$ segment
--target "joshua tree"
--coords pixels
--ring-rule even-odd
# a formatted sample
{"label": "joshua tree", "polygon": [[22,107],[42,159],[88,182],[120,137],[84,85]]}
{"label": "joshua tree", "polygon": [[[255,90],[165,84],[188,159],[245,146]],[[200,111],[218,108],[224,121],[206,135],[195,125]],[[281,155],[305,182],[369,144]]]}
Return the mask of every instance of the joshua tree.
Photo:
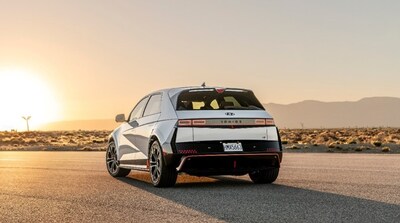
{"label": "joshua tree", "polygon": [[29,121],[31,117],[32,116],[23,116],[22,118],[26,121],[27,129],[28,133],[29,131]]}

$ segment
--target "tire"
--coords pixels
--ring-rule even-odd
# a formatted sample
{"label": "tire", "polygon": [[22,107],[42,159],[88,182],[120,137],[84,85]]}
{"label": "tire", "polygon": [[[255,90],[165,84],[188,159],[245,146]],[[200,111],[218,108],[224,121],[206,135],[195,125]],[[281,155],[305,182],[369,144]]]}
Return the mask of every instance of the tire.
{"label": "tire", "polygon": [[126,169],[119,167],[119,162],[117,158],[116,147],[114,142],[110,142],[108,145],[106,153],[106,166],[108,171],[111,176],[116,177],[123,177],[127,176],[130,172],[131,171],[130,169]]}
{"label": "tire", "polygon": [[274,182],[277,178],[279,174],[279,168],[271,168],[273,169],[261,170],[250,173],[249,174],[250,179],[255,183],[258,184],[269,184]]}
{"label": "tire", "polygon": [[177,172],[175,168],[171,166],[171,167],[167,166],[165,163],[161,147],[158,141],[156,140],[151,144],[149,157],[150,169],[150,174],[151,180],[154,186],[157,187],[171,187],[175,185],[177,178]]}

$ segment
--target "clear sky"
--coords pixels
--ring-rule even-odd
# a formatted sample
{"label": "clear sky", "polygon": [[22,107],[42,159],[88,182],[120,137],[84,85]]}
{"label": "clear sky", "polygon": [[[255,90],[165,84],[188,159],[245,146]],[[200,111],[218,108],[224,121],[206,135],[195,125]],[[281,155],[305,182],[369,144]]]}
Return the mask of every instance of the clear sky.
{"label": "clear sky", "polygon": [[[9,76],[18,73],[37,79],[46,90],[29,100],[34,102],[42,99],[40,95],[52,94],[42,107],[49,108],[38,112],[58,112],[51,118],[65,120],[111,118],[117,113],[128,113],[140,97],[153,90],[178,86],[199,85],[204,81],[209,85],[240,87],[253,89],[261,102],[290,103],[310,99],[326,101],[358,100],[363,97],[378,96],[389,96],[400,97],[400,1],[354,1],[350,0],[338,1],[285,1],[118,1],[80,0],[62,1],[0,0],[0,75]],[[4,101],[11,96],[38,90],[20,87],[23,83],[2,81],[3,89],[0,96],[2,110],[7,107],[9,112],[0,115],[15,113]]]}

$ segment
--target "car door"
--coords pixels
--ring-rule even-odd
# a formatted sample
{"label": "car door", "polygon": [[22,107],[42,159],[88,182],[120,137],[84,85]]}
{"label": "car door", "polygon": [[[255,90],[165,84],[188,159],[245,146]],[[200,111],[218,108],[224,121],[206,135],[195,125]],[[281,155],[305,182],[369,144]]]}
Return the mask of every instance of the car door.
{"label": "car door", "polygon": [[131,112],[127,121],[123,126],[122,130],[122,134],[119,140],[120,142],[119,150],[120,152],[120,159],[121,163],[126,164],[133,164],[137,153],[140,153],[140,151],[136,144],[135,135],[136,129],[139,125],[137,120],[142,116],[147,103],[150,97],[147,96],[140,100]]}
{"label": "car door", "polygon": [[156,93],[151,96],[147,104],[143,113],[143,116],[137,119],[138,126],[135,130],[134,139],[135,146],[142,152],[137,154],[136,159],[141,160],[143,164],[147,161],[148,151],[150,138],[154,129],[155,125],[156,125],[161,113],[161,101],[162,97],[161,93]]}

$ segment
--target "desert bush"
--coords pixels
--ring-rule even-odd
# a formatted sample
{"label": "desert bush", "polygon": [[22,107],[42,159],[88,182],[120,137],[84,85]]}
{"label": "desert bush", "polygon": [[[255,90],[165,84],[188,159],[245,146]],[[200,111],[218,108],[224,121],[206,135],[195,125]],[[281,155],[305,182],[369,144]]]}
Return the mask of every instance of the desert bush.
{"label": "desert bush", "polygon": [[390,148],[386,146],[382,148],[381,151],[384,152],[390,152]]}
{"label": "desert bush", "polygon": [[336,144],[334,143],[330,143],[328,146],[328,148],[335,148],[336,146]]}
{"label": "desert bush", "polygon": [[34,144],[38,142],[34,139],[29,139],[25,141],[25,142],[29,144]]}
{"label": "desert bush", "polygon": [[350,139],[346,142],[349,144],[357,144],[357,141],[354,139]]}
{"label": "desert bush", "polygon": [[104,140],[102,139],[93,139],[92,142],[95,143],[99,143],[97,144],[104,143]]}
{"label": "desert bush", "polygon": [[374,146],[379,147],[382,145],[382,142],[378,141],[374,141],[373,144]]}
{"label": "desert bush", "polygon": [[288,142],[287,140],[282,140],[281,143],[285,145],[289,143]]}
{"label": "desert bush", "polygon": [[84,147],[80,150],[85,151],[92,151],[93,149],[91,147],[87,146]]}
{"label": "desert bush", "polygon": [[362,150],[365,149],[361,146],[362,147],[356,147],[354,150],[358,152],[364,151]]}
{"label": "desert bush", "polygon": [[294,145],[292,146],[286,148],[288,149],[295,150],[300,149],[300,147]]}

